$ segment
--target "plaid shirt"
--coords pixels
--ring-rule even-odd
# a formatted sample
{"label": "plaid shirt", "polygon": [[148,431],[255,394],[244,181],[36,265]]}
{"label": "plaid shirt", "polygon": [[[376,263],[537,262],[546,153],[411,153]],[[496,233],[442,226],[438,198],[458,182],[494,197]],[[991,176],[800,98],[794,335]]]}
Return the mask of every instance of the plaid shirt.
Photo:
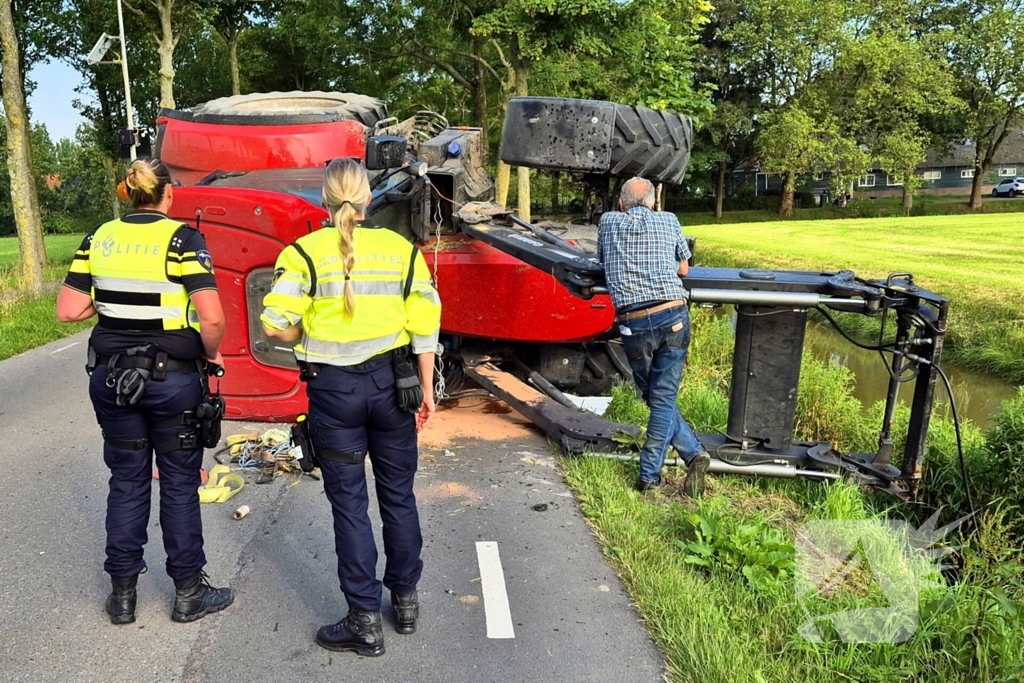
{"label": "plaid shirt", "polygon": [[643,207],[635,207],[626,212],[605,212],[600,219],[598,241],[598,257],[604,264],[608,286],[614,306],[620,312],[636,304],[687,299],[687,295],[678,274],[679,264],[692,256],[676,215],[668,212],[655,212]]}

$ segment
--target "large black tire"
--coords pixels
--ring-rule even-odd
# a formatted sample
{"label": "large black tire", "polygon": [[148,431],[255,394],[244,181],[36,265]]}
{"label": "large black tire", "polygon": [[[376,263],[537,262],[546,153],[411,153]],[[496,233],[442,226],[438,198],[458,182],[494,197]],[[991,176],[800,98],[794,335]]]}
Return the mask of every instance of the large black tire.
{"label": "large black tire", "polygon": [[616,177],[640,176],[656,182],[679,184],[683,180],[690,155],[693,136],[692,123],[688,117],[670,112],[599,101],[534,97],[520,97],[511,99],[507,108],[500,156],[507,164],[548,170],[603,174]]}
{"label": "large black tire", "polygon": [[287,92],[255,93],[221,98],[193,107],[190,112],[179,112],[163,111],[164,115],[205,123],[236,125],[284,125],[329,123],[346,120],[357,120],[367,127],[371,127],[388,116],[384,101],[368,96],[350,93],[293,91]]}

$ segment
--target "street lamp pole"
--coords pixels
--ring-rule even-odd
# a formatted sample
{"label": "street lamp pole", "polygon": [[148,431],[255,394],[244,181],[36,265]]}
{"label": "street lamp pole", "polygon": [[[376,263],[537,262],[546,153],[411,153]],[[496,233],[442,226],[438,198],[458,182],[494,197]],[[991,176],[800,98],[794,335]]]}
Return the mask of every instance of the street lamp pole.
{"label": "street lamp pole", "polygon": [[[135,126],[131,96],[124,26],[122,5],[121,0],[117,0],[117,8],[119,28],[119,38],[121,53],[121,67],[124,83],[126,102],[127,126],[130,131],[135,131]],[[136,160],[136,150],[135,145],[129,145],[131,161]]]}

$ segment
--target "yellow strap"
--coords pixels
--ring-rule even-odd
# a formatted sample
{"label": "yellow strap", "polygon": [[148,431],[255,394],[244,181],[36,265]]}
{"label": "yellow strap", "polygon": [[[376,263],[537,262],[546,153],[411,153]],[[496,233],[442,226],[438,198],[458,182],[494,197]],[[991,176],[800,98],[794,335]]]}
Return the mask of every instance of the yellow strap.
{"label": "yellow strap", "polygon": [[222,503],[228,501],[244,487],[244,479],[239,475],[231,473],[230,467],[218,464],[210,470],[207,484],[198,488],[200,503]]}

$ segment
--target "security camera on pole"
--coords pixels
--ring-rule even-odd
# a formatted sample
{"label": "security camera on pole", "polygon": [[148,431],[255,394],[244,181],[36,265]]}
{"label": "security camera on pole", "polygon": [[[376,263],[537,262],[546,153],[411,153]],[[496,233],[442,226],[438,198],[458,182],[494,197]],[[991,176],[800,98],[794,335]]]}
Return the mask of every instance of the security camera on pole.
{"label": "security camera on pole", "polygon": [[[124,83],[126,103],[127,129],[120,131],[119,138],[122,149],[127,148],[129,158],[134,161],[137,155],[136,150],[141,144],[140,131],[136,128],[131,97],[122,8],[121,0],[117,0],[117,9],[119,29],[119,36],[113,36],[103,33],[86,59],[88,64],[95,66],[101,64],[120,64]],[[111,61],[103,61],[104,57],[115,42],[120,42],[120,56]]]}

